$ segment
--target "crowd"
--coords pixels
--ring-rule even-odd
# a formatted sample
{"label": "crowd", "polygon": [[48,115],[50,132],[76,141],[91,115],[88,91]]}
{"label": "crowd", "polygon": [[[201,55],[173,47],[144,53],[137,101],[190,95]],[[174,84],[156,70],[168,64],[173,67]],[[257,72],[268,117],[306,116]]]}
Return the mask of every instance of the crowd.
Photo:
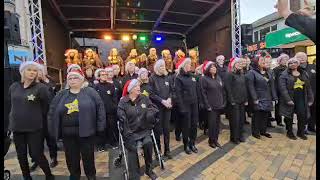
{"label": "crowd", "polygon": [[[157,144],[165,157],[171,159],[169,135],[173,125],[177,142],[182,140],[186,154],[197,153],[196,141],[198,126],[208,135],[208,145],[213,148],[222,148],[219,142],[220,122],[220,116],[224,113],[229,121],[230,133],[230,142],[237,144],[245,142],[244,133],[244,126],[247,122],[247,117],[251,117],[251,132],[253,137],[259,139],[263,137],[272,138],[267,127],[272,127],[271,120],[276,120],[278,126],[283,126],[283,120],[287,131],[287,137],[293,140],[299,138],[306,140],[308,131],[315,131],[316,97],[316,65],[307,63],[307,55],[302,52],[297,53],[293,58],[283,53],[277,58],[278,66],[271,69],[271,56],[263,52],[254,57],[232,58],[227,66],[223,55],[217,56],[215,61],[205,61],[200,65],[192,66],[191,58],[180,56],[176,58],[174,71],[168,70],[165,60],[161,59],[155,61],[152,72],[144,67],[136,68],[135,63],[128,61],[125,65],[125,72],[122,77],[119,65],[113,65],[97,69],[93,74],[89,71],[83,72],[79,65],[73,64],[68,66],[65,88],[58,92],[54,91],[52,82],[46,78],[46,74],[43,66],[31,61],[23,62],[20,67],[21,81],[13,83],[9,90],[10,108],[11,106],[9,129],[13,134],[14,143],[16,148],[17,156],[24,179],[31,179],[28,158],[29,153],[34,163],[33,168],[39,165],[45,174],[47,179],[54,179],[50,169],[57,166],[57,141],[62,138],[66,161],[71,179],[79,179],[81,174],[80,161],[82,159],[85,173],[88,179],[96,179],[96,174],[94,152],[96,147],[98,151],[103,151],[107,148],[116,148],[118,144],[118,120],[128,155],[130,179],[140,179],[140,174],[137,148],[142,146],[146,167],[145,173],[152,179],[156,179],[157,175],[153,172],[151,164],[153,157],[153,142]],[[50,164],[44,154],[44,139],[46,140],[50,154]],[[294,114],[297,114],[297,132],[293,133]],[[151,129],[155,132],[156,142],[151,139]],[[163,146],[159,142],[163,134]],[[275,108],[275,116],[270,115]]]}

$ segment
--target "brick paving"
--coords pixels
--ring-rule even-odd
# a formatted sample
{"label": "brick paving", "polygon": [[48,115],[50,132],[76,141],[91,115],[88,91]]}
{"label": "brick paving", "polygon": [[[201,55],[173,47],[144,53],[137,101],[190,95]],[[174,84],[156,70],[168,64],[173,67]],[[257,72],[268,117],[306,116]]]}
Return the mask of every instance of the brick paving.
{"label": "brick paving", "polygon": [[[213,149],[208,146],[208,138],[204,135],[202,130],[198,130],[197,146],[199,153],[188,155],[183,152],[182,142],[176,142],[173,131],[170,135],[173,159],[169,160],[165,160],[165,170],[161,170],[158,166],[154,169],[159,178],[168,180],[175,179],[181,179],[185,180],[190,179],[225,179],[229,180],[244,179],[262,180],[275,179],[281,180],[284,179],[297,179],[305,180],[316,179],[316,135],[308,135],[308,140],[289,140],[285,135],[285,128],[278,127],[269,129],[273,138],[270,139],[263,137],[259,140],[250,136],[250,125],[246,125],[247,133],[247,137],[246,142],[236,145],[229,142],[229,136],[228,121],[223,119],[223,128],[219,137],[219,141],[222,147]],[[113,163],[109,162],[109,152],[95,152],[96,159],[97,179],[119,179],[119,173],[114,174],[109,167]],[[10,170],[12,175],[12,179],[21,179],[21,171],[16,156],[14,145],[12,144],[4,163],[6,169]],[[66,165],[63,151],[58,151],[58,158],[59,165],[51,170],[58,177],[55,179],[68,179],[69,174]],[[44,179],[42,171],[38,168],[32,175],[36,179]],[[144,160],[140,156],[140,161],[142,168],[144,165]],[[140,179],[145,180],[150,179],[145,175]],[[45,156],[49,157],[47,151]],[[82,168],[82,174],[84,177],[84,172]]]}

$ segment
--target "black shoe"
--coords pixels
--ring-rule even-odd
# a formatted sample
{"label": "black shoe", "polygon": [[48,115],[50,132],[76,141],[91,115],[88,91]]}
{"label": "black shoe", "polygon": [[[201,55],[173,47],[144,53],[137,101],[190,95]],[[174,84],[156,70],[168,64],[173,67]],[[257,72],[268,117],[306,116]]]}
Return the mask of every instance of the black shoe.
{"label": "black shoe", "polygon": [[261,135],[267,137],[268,138],[272,138],[271,134],[267,133],[261,133]]}
{"label": "black shoe", "polygon": [[147,170],[149,171],[146,171],[146,175],[150,177],[150,179],[155,180],[159,177],[151,170]]}
{"label": "black shoe", "polygon": [[168,159],[172,159],[172,157],[170,151],[165,151],[164,154],[164,156],[168,158]]}
{"label": "black shoe", "polygon": [[176,141],[181,141],[181,136],[176,136]]}
{"label": "black shoe", "polygon": [[209,146],[213,148],[216,148],[216,145],[213,143],[209,143]]}
{"label": "black shoe", "polygon": [[251,135],[254,137],[258,139],[261,139],[261,136],[259,135]]}
{"label": "black shoe", "polygon": [[278,123],[277,125],[281,127],[282,127],[286,126],[282,123]]}
{"label": "black shoe", "polygon": [[36,170],[38,166],[38,164],[34,162],[30,168],[31,173],[32,172]]}
{"label": "black shoe", "polygon": [[186,154],[191,154],[192,153],[189,147],[190,146],[184,145],[184,150]]}
{"label": "black shoe", "polygon": [[197,153],[198,153],[198,149],[194,146],[196,145],[190,145],[190,148],[192,152]]}
{"label": "black shoe", "polygon": [[53,158],[51,161],[49,166],[51,167],[49,168],[53,168],[57,166],[58,164],[58,162],[56,158]]}
{"label": "black shoe", "polygon": [[55,176],[51,174],[52,175],[46,175],[46,180],[54,180],[55,178]]}
{"label": "black shoe", "polygon": [[300,138],[304,140],[307,140],[308,139],[307,136],[303,134],[303,135],[298,134],[297,136]]}
{"label": "black shoe", "polygon": [[297,140],[297,137],[291,132],[292,133],[288,132],[287,135],[288,138],[293,140]]}
{"label": "black shoe", "polygon": [[239,140],[241,142],[245,142],[245,138],[244,137],[240,137]]}
{"label": "black shoe", "polygon": [[219,144],[221,143],[215,142],[216,147],[221,148],[223,147]]}

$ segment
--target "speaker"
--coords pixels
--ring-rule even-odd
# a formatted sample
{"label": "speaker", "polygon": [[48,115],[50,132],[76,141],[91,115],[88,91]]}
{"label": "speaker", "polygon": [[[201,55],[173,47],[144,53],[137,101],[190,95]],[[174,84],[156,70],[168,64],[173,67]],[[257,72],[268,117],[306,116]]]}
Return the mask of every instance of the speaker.
{"label": "speaker", "polygon": [[19,19],[17,14],[16,13],[12,13],[8,11],[5,11],[4,14],[4,38],[5,42],[7,42],[11,44],[20,45],[21,43],[20,32]]}

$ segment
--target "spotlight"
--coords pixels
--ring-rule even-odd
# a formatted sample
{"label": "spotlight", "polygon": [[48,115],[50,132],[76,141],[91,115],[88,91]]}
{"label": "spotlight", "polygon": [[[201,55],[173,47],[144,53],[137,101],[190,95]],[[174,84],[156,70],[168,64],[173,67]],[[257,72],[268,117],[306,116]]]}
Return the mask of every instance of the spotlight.
{"label": "spotlight", "polygon": [[135,33],[132,37],[133,40],[136,40],[137,39],[137,35]]}
{"label": "spotlight", "polygon": [[161,41],[162,39],[162,37],[158,36],[156,37],[156,41]]}
{"label": "spotlight", "polygon": [[111,40],[113,38],[109,35],[105,35],[104,38],[106,40]]}
{"label": "spotlight", "polygon": [[146,41],[146,36],[140,36],[139,39],[141,41]]}
{"label": "spotlight", "polygon": [[123,41],[129,41],[130,39],[131,38],[127,35],[123,35],[122,38]]}

